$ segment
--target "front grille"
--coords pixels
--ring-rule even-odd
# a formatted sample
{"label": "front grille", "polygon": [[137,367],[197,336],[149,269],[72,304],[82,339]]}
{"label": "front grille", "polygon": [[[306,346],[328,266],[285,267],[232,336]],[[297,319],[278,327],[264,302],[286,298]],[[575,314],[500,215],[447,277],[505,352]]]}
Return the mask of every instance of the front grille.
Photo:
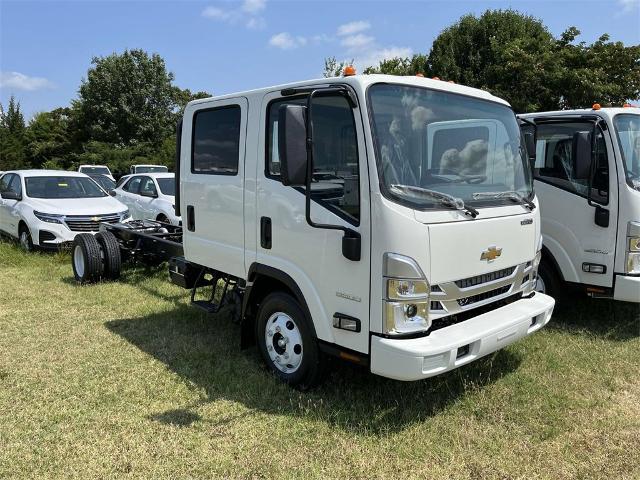
{"label": "front grille", "polygon": [[39,243],[42,244],[43,242],[54,241],[56,240],[56,236],[52,233],[47,231],[40,231],[39,234]]}
{"label": "front grille", "polygon": [[497,289],[486,292],[479,294],[467,297],[458,299],[456,303],[462,307],[468,306],[491,298],[502,295],[508,292],[512,285],[507,285]]}
{"label": "front grille", "polygon": [[429,333],[453,325],[460,323],[514,302],[522,298],[521,292],[499,300],[498,300],[483,306],[456,314],[438,318],[434,320],[429,332]]}
{"label": "front grille", "polygon": [[65,216],[65,222],[70,230],[78,232],[98,232],[100,223],[104,222],[109,223],[116,223],[120,221],[120,214],[111,214],[107,215],[83,216]]}
{"label": "front grille", "polygon": [[479,285],[504,278],[510,276],[514,271],[516,267],[510,267],[504,269],[460,280],[455,281],[455,284],[460,288],[466,288],[475,286]]}

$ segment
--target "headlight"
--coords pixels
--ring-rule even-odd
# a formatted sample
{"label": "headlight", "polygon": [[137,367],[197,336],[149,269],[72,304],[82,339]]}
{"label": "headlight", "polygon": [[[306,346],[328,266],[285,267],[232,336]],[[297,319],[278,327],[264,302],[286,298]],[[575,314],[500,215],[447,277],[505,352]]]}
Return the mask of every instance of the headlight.
{"label": "headlight", "polygon": [[640,274],[640,222],[629,222],[627,230],[627,250],[625,268],[626,273],[631,274]]}
{"label": "headlight", "polygon": [[124,211],[119,213],[120,216],[120,220],[123,221],[129,218],[130,217],[130,213],[129,209],[128,209]]}
{"label": "headlight", "polygon": [[34,215],[40,220],[44,222],[52,223],[63,224],[64,216],[62,215],[42,213],[43,212],[33,211]]}
{"label": "headlight", "polygon": [[385,290],[384,295],[384,332],[389,335],[412,333],[429,330],[431,322],[428,315],[429,311],[429,284],[417,263],[411,258],[397,254],[387,253],[384,259]]}

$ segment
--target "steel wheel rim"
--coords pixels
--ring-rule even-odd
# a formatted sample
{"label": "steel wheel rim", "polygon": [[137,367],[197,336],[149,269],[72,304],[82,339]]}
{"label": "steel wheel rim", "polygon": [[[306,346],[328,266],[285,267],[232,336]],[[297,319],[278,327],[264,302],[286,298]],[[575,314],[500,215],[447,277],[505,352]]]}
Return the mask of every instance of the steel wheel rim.
{"label": "steel wheel rim", "polygon": [[23,249],[28,251],[30,249],[29,244],[29,238],[28,233],[24,230],[23,230],[20,235],[20,244]]}
{"label": "steel wheel rim", "polygon": [[295,321],[287,314],[283,312],[276,312],[270,316],[265,326],[264,339],[267,351],[273,365],[280,371],[284,373],[290,374],[298,370],[303,360],[303,348],[301,332]]}
{"label": "steel wheel rim", "polygon": [[542,293],[546,293],[546,286],[544,281],[539,275],[536,280],[535,289],[535,291]]}
{"label": "steel wheel rim", "polygon": [[76,246],[74,249],[73,259],[77,274],[80,278],[84,276],[85,269],[85,265],[84,256],[82,250],[80,246]]}

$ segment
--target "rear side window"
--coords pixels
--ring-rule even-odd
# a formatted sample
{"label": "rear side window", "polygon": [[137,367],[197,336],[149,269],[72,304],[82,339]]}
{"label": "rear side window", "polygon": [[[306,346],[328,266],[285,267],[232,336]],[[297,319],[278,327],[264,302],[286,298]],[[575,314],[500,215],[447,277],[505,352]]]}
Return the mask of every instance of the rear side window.
{"label": "rear side window", "polygon": [[195,113],[193,123],[192,155],[191,172],[198,174],[233,175],[238,174],[241,115],[241,109],[239,105],[233,105],[218,108],[199,111]]}

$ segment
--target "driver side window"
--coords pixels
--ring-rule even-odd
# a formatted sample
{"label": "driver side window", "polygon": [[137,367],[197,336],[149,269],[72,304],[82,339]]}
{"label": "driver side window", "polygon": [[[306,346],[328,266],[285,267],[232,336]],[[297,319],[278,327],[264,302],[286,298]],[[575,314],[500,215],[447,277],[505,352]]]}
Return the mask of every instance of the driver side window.
{"label": "driver side window", "polygon": [[608,203],[608,160],[605,140],[601,130],[597,128],[595,147],[595,154],[592,158],[592,146],[593,124],[589,122],[574,122],[570,123],[557,123],[540,125],[537,130],[536,153],[534,168],[534,178],[580,196],[587,197],[589,192],[590,176],[593,171],[591,196],[596,202],[604,204]]}

